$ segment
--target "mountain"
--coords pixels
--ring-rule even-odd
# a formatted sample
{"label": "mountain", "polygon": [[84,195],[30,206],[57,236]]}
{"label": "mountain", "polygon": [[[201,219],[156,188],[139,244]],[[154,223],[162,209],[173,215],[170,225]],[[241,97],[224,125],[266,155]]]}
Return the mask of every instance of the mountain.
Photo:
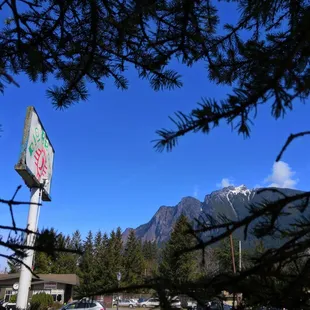
{"label": "mountain", "polygon": [[[180,202],[175,206],[161,206],[149,222],[134,229],[137,237],[143,241],[153,241],[159,244],[166,242],[169,238],[172,228],[179,217],[183,212],[194,224],[194,220],[203,217],[206,213],[216,218],[220,215],[224,215],[231,220],[239,220],[248,215],[248,208],[249,204],[256,204],[265,201],[274,201],[279,199],[284,194],[288,196],[293,196],[302,192],[297,190],[277,188],[277,191],[267,190],[258,192],[259,189],[249,189],[244,185],[235,187],[231,186],[218,190],[206,195],[204,201],[202,202],[195,198],[191,197],[182,198]],[[123,234],[123,241],[126,242],[129,232],[134,228],[127,228]],[[238,231],[235,236],[242,239],[243,235],[242,231]],[[288,222],[288,216],[283,220]],[[251,237],[247,242],[251,242]]]}

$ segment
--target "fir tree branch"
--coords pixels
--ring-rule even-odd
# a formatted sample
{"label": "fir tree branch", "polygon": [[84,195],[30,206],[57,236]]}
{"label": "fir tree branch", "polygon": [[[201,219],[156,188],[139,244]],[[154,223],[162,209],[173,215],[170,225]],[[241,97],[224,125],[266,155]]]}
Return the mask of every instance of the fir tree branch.
{"label": "fir tree branch", "polygon": [[282,148],[276,159],[276,162],[280,161],[282,157],[284,152],[285,152],[287,148],[293,141],[293,140],[306,135],[310,135],[310,131],[303,131],[305,132],[300,132],[296,134],[292,134],[288,137],[286,142]]}

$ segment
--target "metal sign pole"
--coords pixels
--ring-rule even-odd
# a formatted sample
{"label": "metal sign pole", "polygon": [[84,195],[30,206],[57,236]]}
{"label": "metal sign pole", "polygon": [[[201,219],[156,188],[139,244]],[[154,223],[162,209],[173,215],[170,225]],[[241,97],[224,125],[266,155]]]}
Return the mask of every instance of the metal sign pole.
{"label": "metal sign pole", "polygon": [[[27,110],[24,127],[21,151],[19,159],[14,168],[20,175],[31,190],[31,203],[29,208],[27,229],[33,233],[27,233],[26,245],[32,247],[35,243],[35,233],[37,230],[41,199],[44,201],[51,201],[50,192],[53,169],[54,155],[55,152],[53,147],[34,107],[30,106]],[[34,249],[26,249],[25,256],[21,267],[16,307],[19,309],[27,309],[29,289],[31,287],[33,258],[34,258]]]}
{"label": "metal sign pole", "polygon": [[[32,274],[31,272],[34,252],[34,250],[30,249],[26,251],[26,255],[24,259],[23,258],[23,263],[21,267],[18,292],[16,306],[17,309],[26,309],[27,307],[29,290],[31,286]],[[41,188],[31,188],[31,203],[29,207],[28,219],[27,224],[27,229],[31,231],[36,232],[38,220],[37,218],[38,214],[38,208],[40,208],[39,204],[41,203]],[[27,236],[26,246],[34,246],[35,234],[29,233]]]}

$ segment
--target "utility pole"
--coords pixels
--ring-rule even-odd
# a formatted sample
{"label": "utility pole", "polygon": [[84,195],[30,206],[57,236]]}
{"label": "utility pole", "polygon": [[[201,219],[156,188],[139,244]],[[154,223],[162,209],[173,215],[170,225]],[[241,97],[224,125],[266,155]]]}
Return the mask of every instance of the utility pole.
{"label": "utility pole", "polygon": [[[229,237],[230,238],[230,242],[231,254],[232,261],[233,273],[236,274],[236,268],[235,259],[234,250],[233,237],[231,233]],[[235,299],[236,295],[234,292],[233,297],[233,309],[235,309]]]}
{"label": "utility pole", "polygon": [[232,261],[233,273],[236,274],[236,266],[235,262],[234,247],[232,234],[230,234],[230,241],[231,255]]}
{"label": "utility pole", "polygon": [[241,244],[241,240],[239,240],[239,272],[241,272],[242,268],[242,253]]}
{"label": "utility pole", "polygon": [[[121,275],[122,277],[121,272],[118,272],[117,274],[118,288],[120,287]],[[119,292],[118,290],[117,303],[117,310],[119,310]]]}

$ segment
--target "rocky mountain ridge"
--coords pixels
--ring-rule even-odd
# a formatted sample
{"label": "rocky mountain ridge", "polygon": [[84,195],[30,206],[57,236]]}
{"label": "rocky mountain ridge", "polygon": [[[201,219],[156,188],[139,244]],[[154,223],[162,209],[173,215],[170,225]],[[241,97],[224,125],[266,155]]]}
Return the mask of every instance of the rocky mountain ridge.
{"label": "rocky mountain ridge", "polygon": [[[161,206],[149,222],[134,229],[137,237],[143,241],[153,241],[159,244],[166,242],[169,239],[172,228],[179,217],[182,213],[188,217],[192,221],[206,214],[208,214],[216,218],[221,214],[232,220],[239,220],[248,214],[248,205],[255,203],[259,203],[265,200],[272,201],[279,199],[282,193],[291,196],[301,192],[300,191],[289,189],[278,189],[278,193],[269,190],[260,192],[256,189],[249,189],[244,185],[238,186],[229,186],[206,195],[204,200],[202,202],[193,197],[185,197],[175,206]],[[129,233],[132,228],[127,228],[123,234],[123,241],[126,242]]]}

